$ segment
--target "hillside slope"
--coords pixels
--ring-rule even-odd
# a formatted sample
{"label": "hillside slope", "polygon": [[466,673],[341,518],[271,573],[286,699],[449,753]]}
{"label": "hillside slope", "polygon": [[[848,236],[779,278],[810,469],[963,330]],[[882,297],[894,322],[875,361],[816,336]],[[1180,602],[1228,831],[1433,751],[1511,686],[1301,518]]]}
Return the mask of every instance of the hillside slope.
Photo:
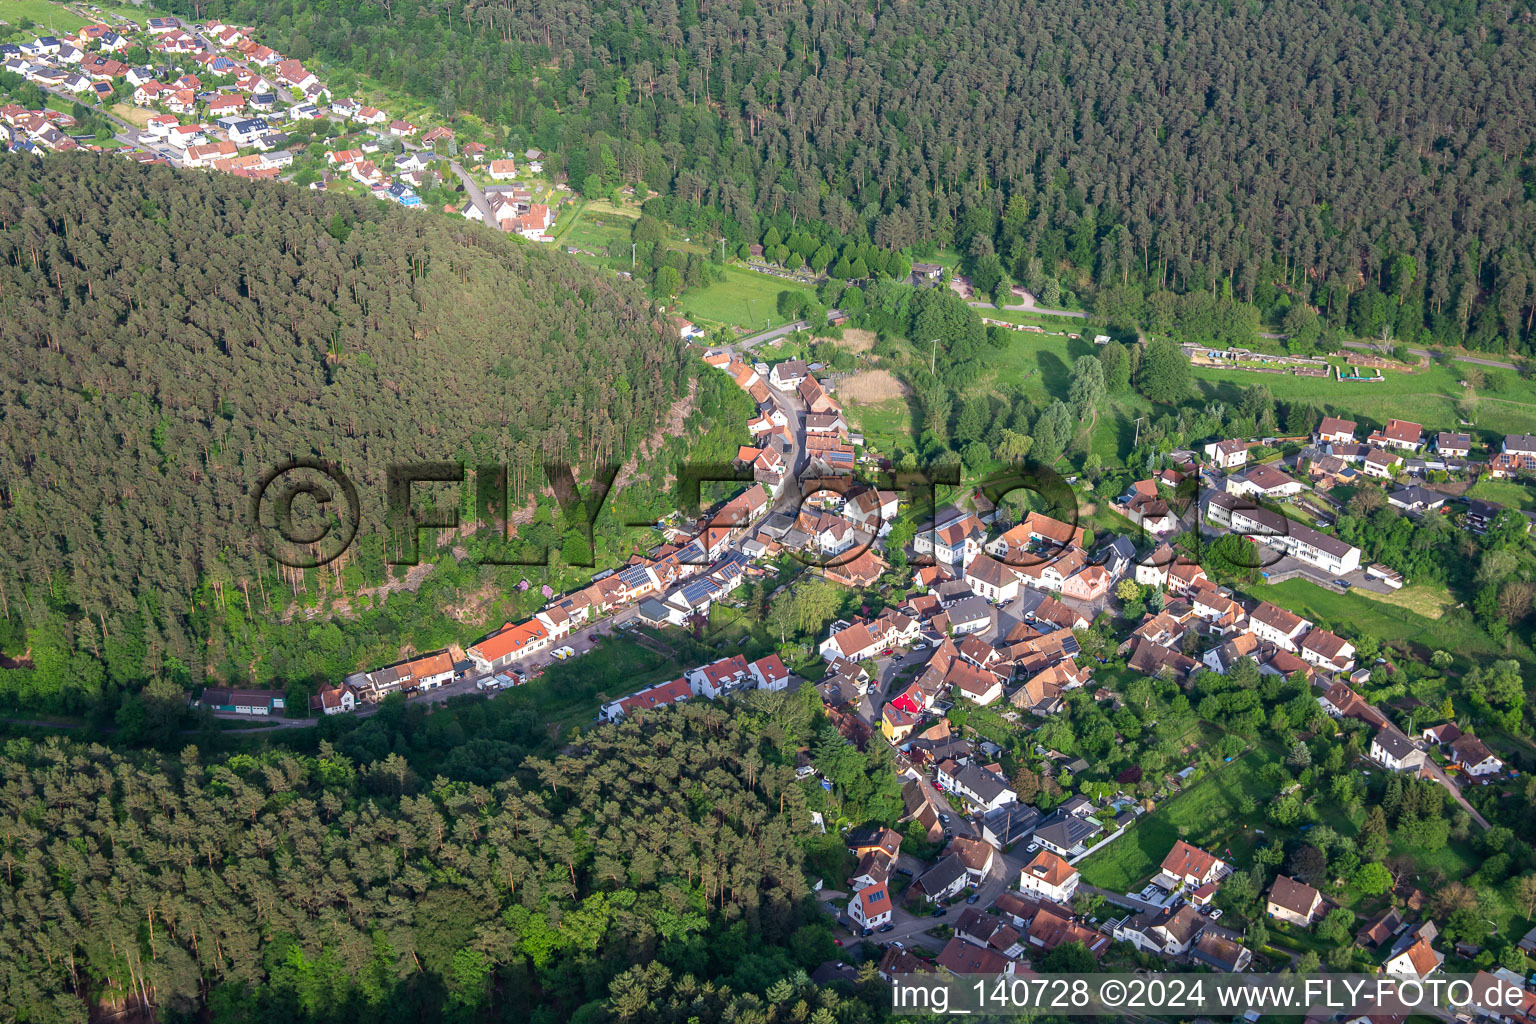
{"label": "hillside slope", "polygon": [[0,492],[3,613],[14,652],[22,649],[17,632],[50,621],[50,638],[26,637],[38,657],[52,645],[105,662],[112,681],[127,686],[156,674],[173,657],[199,678],[208,628],[192,612],[199,589],[264,591],[282,582],[251,529],[250,493],[264,472],[294,456],[334,460],[356,482],[366,529],[382,524],[386,465],[427,459],[508,464],[515,489],[526,495],[544,460],[623,459],[686,389],[687,367],[680,342],[635,290],[551,250],[437,218],[287,187],[133,165],[118,159],[86,155],[54,159],[0,158]]}

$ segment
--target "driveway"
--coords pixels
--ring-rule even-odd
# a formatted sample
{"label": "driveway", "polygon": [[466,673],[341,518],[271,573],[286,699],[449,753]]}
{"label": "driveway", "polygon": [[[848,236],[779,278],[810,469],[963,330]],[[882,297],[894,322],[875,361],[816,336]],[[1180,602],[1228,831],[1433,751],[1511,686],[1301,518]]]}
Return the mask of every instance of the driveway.
{"label": "driveway", "polygon": [[[1472,356],[1450,353],[1455,361],[1496,368],[1519,371],[1520,367],[1513,363]],[[1349,348],[1379,353],[1383,352],[1382,348],[1376,344],[1360,341],[1344,341],[1343,345]],[[1405,347],[1403,350],[1416,357],[1433,359],[1436,354],[1426,349],[1415,347]]]}

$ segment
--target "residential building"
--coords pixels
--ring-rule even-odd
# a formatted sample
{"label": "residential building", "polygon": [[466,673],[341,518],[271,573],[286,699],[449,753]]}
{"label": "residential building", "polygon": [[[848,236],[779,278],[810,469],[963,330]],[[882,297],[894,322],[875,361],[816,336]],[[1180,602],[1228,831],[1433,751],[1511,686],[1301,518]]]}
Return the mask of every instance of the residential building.
{"label": "residential building", "polygon": [[1225,492],[1238,496],[1256,496],[1273,500],[1297,494],[1304,490],[1301,483],[1273,465],[1259,464],[1244,473],[1228,476],[1225,483]]}
{"label": "residential building", "polygon": [[1032,837],[1040,846],[1069,860],[1082,856],[1092,841],[1103,832],[1103,827],[1095,820],[1070,813],[1059,808],[1037,825]]}
{"label": "residential building", "polygon": [[605,720],[611,722],[654,708],[668,706],[687,700],[694,696],[694,691],[685,679],[680,678],[665,683],[657,684],[604,705],[601,710],[601,717]]}
{"label": "residential building", "polygon": [[345,683],[337,687],[324,687],[309,699],[309,710],[319,711],[326,715],[352,712],[357,706],[357,693],[354,687]]}
{"label": "residential building", "polygon": [[1240,973],[1250,966],[1252,959],[1251,951],[1239,944],[1234,937],[1222,934],[1210,924],[1206,924],[1189,952],[1190,958],[1225,973]]}
{"label": "residential building", "polygon": [[1023,892],[1040,896],[1062,905],[1069,904],[1076,891],[1080,876],[1079,872],[1054,852],[1042,849],[1038,851],[1032,860],[1021,869],[1019,887]]}
{"label": "residential building", "polygon": [[1223,470],[1228,470],[1240,467],[1246,464],[1248,455],[1247,444],[1240,440],[1233,439],[1210,443],[1204,446],[1204,452],[1214,465]]}
{"label": "residential building", "polygon": [[1402,457],[1394,452],[1379,448],[1375,448],[1369,452],[1363,460],[1361,470],[1365,476],[1381,479],[1392,479],[1402,465],[1403,461]]}
{"label": "residential building", "polygon": [[1317,444],[1342,443],[1353,443],[1355,439],[1356,421],[1350,421],[1326,415],[1322,420],[1314,436]]}
{"label": "residential building", "polygon": [[875,929],[889,922],[892,915],[892,902],[886,885],[882,882],[864,887],[853,893],[848,905],[848,915],[860,929]]}
{"label": "residential building", "polygon": [[1423,429],[1420,424],[1409,421],[1389,419],[1386,427],[1369,435],[1366,442],[1373,446],[1390,448],[1402,451],[1416,451],[1422,444]]}
{"label": "residential building", "polygon": [[1170,891],[1183,887],[1194,889],[1219,880],[1231,871],[1226,864],[1219,858],[1187,843],[1181,839],[1177,841],[1162,862],[1160,874],[1152,880]]}
{"label": "residential building", "polygon": [[1304,928],[1309,926],[1319,917],[1323,902],[1320,893],[1310,886],[1288,876],[1281,875],[1276,878],[1266,899],[1266,915]]}
{"label": "residential building", "polygon": [[1464,459],[1470,456],[1471,439],[1469,433],[1439,432],[1436,437],[1435,448],[1438,454],[1446,458],[1457,458]]}
{"label": "residential building", "polygon": [[1426,765],[1426,758],[1423,751],[1394,726],[1389,723],[1383,726],[1373,737],[1369,752],[1370,758],[1393,772],[1420,771]]}
{"label": "residential building", "polygon": [[1383,964],[1381,970],[1384,974],[1422,978],[1430,975],[1440,969],[1445,955],[1434,950],[1427,939],[1421,936],[1409,946],[1387,959]]}
{"label": "residential building", "polygon": [[1298,653],[1303,660],[1330,673],[1347,673],[1355,664],[1355,646],[1348,641],[1327,630],[1315,627],[1310,629],[1300,642]]}
{"label": "residential building", "polygon": [[1477,777],[1499,773],[1503,768],[1503,762],[1478,738],[1469,734],[1464,734],[1449,743],[1449,751],[1452,762],[1459,766],[1468,776]]}
{"label": "residential building", "polygon": [[930,902],[945,900],[961,892],[968,884],[968,874],[966,866],[958,855],[952,853],[941,858],[913,883],[914,890],[919,892]]}
{"label": "residential building", "polygon": [[1129,942],[1142,951],[1168,957],[1183,956],[1189,952],[1206,921],[1194,906],[1185,903],[1177,908],[1167,907],[1157,910],[1148,910],[1123,920],[1114,927],[1112,933],[1116,940]]}
{"label": "residential building", "polygon": [[1428,489],[1413,483],[1388,494],[1388,503],[1394,507],[1413,514],[1421,514],[1442,508],[1447,500],[1447,496],[1439,492]]}
{"label": "residential building", "polygon": [[1261,640],[1270,642],[1287,651],[1295,652],[1299,641],[1311,624],[1308,620],[1268,602],[1262,602],[1249,613],[1249,631]]}
{"label": "residential building", "polygon": [[502,628],[468,649],[466,653],[481,673],[491,672],[546,647],[551,639],[544,625],[535,618],[519,624],[506,623]]}
{"label": "residential building", "polygon": [[977,946],[956,936],[951,938],[935,962],[941,967],[955,975],[1014,975],[1016,963],[992,949]]}
{"label": "residential building", "polygon": [[964,580],[973,592],[990,601],[1001,604],[1014,600],[1018,595],[1021,583],[1018,573],[1011,567],[984,553],[975,555],[965,568]]}

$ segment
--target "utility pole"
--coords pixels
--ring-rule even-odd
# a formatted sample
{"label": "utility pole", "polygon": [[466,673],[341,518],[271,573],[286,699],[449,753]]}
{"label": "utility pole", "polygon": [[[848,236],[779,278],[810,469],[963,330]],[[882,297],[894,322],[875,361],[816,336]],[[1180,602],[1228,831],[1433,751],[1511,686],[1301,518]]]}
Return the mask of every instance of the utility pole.
{"label": "utility pole", "polygon": [[636,243],[632,243],[632,270],[634,269],[636,261]]}
{"label": "utility pole", "polygon": [[721,253],[721,263],[723,264],[725,261],[725,240],[723,237],[718,241],[720,241]]}
{"label": "utility pole", "polygon": [[1138,418],[1135,420],[1136,430],[1135,437],[1133,441],[1133,447],[1139,445],[1139,431],[1140,423],[1147,417],[1143,416]]}
{"label": "utility pole", "polygon": [[931,351],[930,370],[931,374],[936,374],[936,347],[939,339],[931,339]]}

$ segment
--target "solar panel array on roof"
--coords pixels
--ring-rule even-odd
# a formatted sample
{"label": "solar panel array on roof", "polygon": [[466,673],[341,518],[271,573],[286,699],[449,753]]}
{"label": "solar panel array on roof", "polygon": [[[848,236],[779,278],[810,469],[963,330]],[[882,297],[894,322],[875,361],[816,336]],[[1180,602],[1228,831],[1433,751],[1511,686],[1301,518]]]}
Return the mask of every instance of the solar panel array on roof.
{"label": "solar panel array on roof", "polygon": [[1075,636],[1070,636],[1062,640],[1061,647],[1062,653],[1068,656],[1074,655],[1080,652],[1081,648],[1079,643]]}
{"label": "solar panel array on roof", "polygon": [[648,585],[650,581],[646,566],[635,566],[620,573],[619,578],[626,588],[634,588]]}
{"label": "solar panel array on roof", "polygon": [[681,589],[682,598],[690,606],[700,604],[712,597],[719,589],[717,584],[707,578],[696,580],[684,585]]}

